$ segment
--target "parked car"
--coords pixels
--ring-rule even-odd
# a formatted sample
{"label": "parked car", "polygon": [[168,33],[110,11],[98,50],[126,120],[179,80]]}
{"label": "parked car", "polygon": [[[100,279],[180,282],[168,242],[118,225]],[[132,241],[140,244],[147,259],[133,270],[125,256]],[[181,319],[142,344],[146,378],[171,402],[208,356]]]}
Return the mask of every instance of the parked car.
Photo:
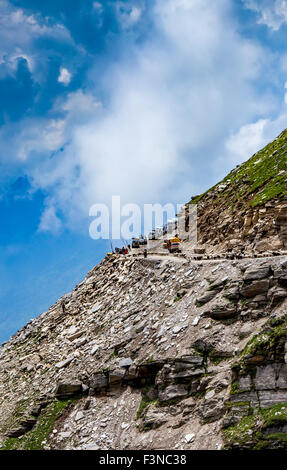
{"label": "parked car", "polygon": [[147,243],[147,239],[144,235],[140,235],[139,240],[140,245],[146,245]]}
{"label": "parked car", "polygon": [[132,238],[132,248],[139,248],[140,246],[140,242],[139,238]]}
{"label": "parked car", "polygon": [[155,231],[156,235],[156,237],[157,239],[161,237],[163,233],[163,228],[161,227],[157,227]]}

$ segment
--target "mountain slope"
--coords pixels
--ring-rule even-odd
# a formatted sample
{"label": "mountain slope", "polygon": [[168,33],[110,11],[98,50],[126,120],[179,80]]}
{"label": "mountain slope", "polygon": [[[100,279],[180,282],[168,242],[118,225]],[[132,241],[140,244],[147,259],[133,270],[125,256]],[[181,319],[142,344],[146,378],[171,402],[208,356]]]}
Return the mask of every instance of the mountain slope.
{"label": "mountain slope", "polygon": [[[149,254],[147,260],[140,254],[106,256],[71,293],[63,297],[45,313],[30,322],[0,348],[0,445],[2,449],[258,449],[286,449],[287,435],[287,257],[284,253],[284,239],[286,204],[281,171],[285,170],[285,131],[275,142],[229,175],[225,180],[198,199],[200,243],[205,244],[207,252],[242,249],[246,256],[241,259],[214,259],[211,255],[198,260],[189,257],[188,242],[183,243],[183,255]],[[265,250],[264,244],[270,248],[269,257],[248,257],[248,252]],[[264,191],[269,202],[257,204]],[[256,175],[260,166],[266,169],[265,176]],[[281,256],[271,256],[275,246],[281,251]],[[271,189],[279,183],[282,190]]]}
{"label": "mountain slope", "polygon": [[287,133],[285,129],[275,140],[253,156],[246,162],[235,169],[219,183],[202,195],[192,198],[191,203],[198,204],[199,226],[199,241],[204,244],[220,247],[222,249],[238,247],[246,251],[250,250],[261,251],[282,249],[287,248]]}

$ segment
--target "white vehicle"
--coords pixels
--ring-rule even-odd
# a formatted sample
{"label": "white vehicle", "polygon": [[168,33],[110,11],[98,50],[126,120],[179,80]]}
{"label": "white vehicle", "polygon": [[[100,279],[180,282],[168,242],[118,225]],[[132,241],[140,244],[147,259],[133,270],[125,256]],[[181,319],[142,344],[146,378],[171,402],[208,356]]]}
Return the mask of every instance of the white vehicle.
{"label": "white vehicle", "polygon": [[157,231],[153,230],[149,233],[149,240],[154,240],[158,239],[156,237],[156,232]]}
{"label": "white vehicle", "polygon": [[176,218],[174,219],[169,219],[167,222],[167,231],[170,235],[171,234],[176,230],[177,226],[177,220]]}
{"label": "white vehicle", "polygon": [[157,227],[155,231],[156,237],[157,239],[161,237],[163,234],[163,228],[161,227]]}

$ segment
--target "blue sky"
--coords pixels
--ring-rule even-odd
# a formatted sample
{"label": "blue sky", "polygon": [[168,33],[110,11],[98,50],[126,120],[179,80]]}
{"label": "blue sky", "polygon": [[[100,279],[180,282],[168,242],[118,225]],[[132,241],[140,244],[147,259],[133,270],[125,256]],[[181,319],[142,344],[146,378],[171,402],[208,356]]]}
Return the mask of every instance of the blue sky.
{"label": "blue sky", "polygon": [[69,291],[103,256],[109,248],[107,241],[94,241],[89,238],[89,208],[96,203],[110,203],[112,195],[120,195],[123,203],[182,203],[211,186],[235,166],[248,158],[287,127],[287,2],[283,0],[139,0],[51,0],[43,2],[36,0],[0,0],[0,220],[0,342],[5,340],[31,318],[45,310],[63,294]]}

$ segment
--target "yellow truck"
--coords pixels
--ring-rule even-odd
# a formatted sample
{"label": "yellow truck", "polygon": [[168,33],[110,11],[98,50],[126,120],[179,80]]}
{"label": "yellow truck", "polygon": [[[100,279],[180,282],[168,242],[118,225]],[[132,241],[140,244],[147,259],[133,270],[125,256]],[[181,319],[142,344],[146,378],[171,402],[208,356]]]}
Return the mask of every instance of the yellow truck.
{"label": "yellow truck", "polygon": [[182,252],[181,245],[181,241],[178,237],[174,237],[164,242],[164,248],[168,249],[170,253],[180,253]]}

